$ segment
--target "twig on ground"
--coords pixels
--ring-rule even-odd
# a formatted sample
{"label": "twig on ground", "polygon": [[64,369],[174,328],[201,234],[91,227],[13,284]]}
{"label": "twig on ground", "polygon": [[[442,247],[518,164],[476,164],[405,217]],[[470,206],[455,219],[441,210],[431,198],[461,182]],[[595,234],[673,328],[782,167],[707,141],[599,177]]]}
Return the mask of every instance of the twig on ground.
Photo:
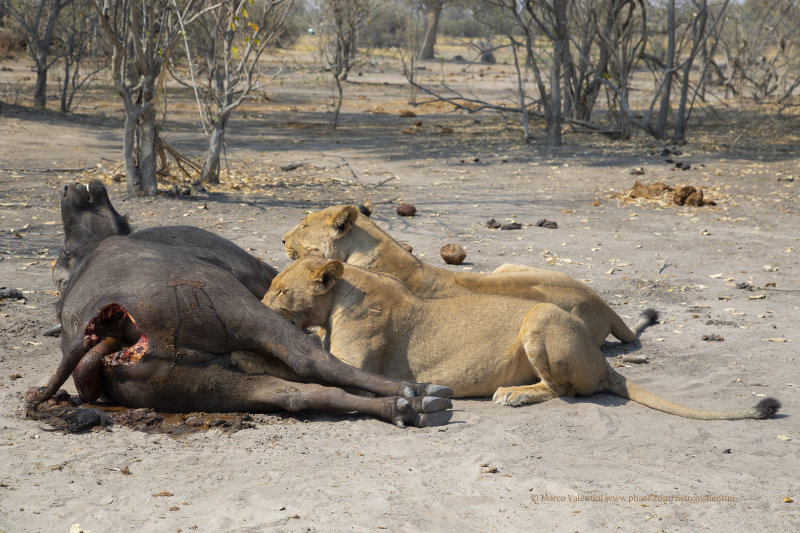
{"label": "twig on ground", "polygon": [[93,166],[78,168],[48,168],[42,169],[32,168],[28,169],[24,168],[16,168],[0,167],[0,171],[19,172],[43,173],[58,172],[78,172],[90,170],[97,168]]}
{"label": "twig on ground", "polygon": [[376,184],[371,186],[373,188],[377,188],[387,183],[392,180],[397,179],[397,176],[392,176],[390,177],[385,179],[381,181]]}

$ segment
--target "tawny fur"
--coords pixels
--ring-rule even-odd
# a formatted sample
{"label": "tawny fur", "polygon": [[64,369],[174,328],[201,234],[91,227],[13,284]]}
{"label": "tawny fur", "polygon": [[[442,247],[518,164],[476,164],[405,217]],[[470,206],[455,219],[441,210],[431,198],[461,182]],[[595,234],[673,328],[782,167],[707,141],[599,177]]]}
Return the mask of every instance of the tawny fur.
{"label": "tawny fur", "polygon": [[436,267],[421,261],[368,218],[360,215],[356,206],[338,205],[307,215],[303,221],[284,236],[286,253],[292,260],[308,255],[321,255],[373,271],[386,273],[396,276],[417,296],[428,299],[460,297],[478,293],[509,296],[553,304],[581,319],[587,327],[593,344],[600,347],[609,334],[624,342],[634,342],[646,325],[638,325],[633,331],[625,324],[621,317],[586,284],[560,272],[518,265],[504,265],[492,273],[475,273],[454,271]]}
{"label": "tawny fur", "polygon": [[765,418],[778,410],[779,402],[771,400],[741,412],[708,412],[683,407],[646,391],[612,369],[593,342],[583,321],[555,305],[502,296],[471,295],[455,298],[424,300],[414,295],[395,277],[370,271],[318,256],[308,256],[297,261],[277,276],[262,301],[303,328],[318,326],[326,330],[325,347],[336,356],[351,365],[396,378],[441,383],[454,389],[456,397],[492,396],[496,403],[515,406],[541,402],[560,396],[586,396],[604,390],[662,411],[690,418],[707,419]]}

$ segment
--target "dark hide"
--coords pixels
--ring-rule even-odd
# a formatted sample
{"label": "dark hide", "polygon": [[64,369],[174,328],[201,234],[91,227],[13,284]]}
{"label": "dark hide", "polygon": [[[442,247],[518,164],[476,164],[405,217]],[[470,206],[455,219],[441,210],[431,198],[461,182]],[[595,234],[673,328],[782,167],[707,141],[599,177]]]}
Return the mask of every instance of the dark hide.
{"label": "dark hide", "polygon": [[53,273],[54,284],[62,293],[70,274],[77,268],[81,261],[91,253],[102,240],[113,235],[128,235],[131,230],[126,218],[120,215],[111,204],[105,186],[98,180],[94,180],[87,186],[77,183],[63,186],[60,193],[61,201],[61,213],[65,234],[65,244],[59,254]]}

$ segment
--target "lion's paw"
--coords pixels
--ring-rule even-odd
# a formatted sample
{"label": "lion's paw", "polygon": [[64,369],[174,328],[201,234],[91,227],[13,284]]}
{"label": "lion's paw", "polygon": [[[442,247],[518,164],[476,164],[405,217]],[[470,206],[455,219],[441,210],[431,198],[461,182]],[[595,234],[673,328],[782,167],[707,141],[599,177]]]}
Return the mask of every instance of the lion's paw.
{"label": "lion's paw", "polygon": [[493,396],[493,401],[501,405],[516,407],[527,404],[525,395],[510,387],[502,387],[497,389]]}

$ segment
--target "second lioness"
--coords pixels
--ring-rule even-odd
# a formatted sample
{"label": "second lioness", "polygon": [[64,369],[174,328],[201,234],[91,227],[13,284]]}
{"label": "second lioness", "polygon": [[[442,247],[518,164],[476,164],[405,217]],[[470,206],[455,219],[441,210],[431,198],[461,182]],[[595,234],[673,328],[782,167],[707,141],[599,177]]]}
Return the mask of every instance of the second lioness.
{"label": "second lioness", "polygon": [[560,272],[529,267],[510,267],[507,271],[492,273],[474,273],[453,271],[435,267],[418,259],[366,216],[360,216],[357,208],[351,205],[337,205],[307,215],[303,221],[284,236],[285,250],[291,260],[311,254],[318,254],[377,272],[384,272],[397,277],[417,296],[428,299],[458,297],[477,293],[510,296],[551,303],[581,319],[587,327],[593,344],[600,347],[609,334],[624,342],[633,342],[649,322],[643,319],[631,330],[617,313],[586,284]]}
{"label": "second lioness", "polygon": [[543,402],[559,396],[584,396],[606,391],[662,411],[690,418],[705,419],[768,418],[781,406],[775,399],[765,399],[753,408],[737,412],[713,412],[694,410],[668,401],[645,390],[612,369],[592,341],[583,322],[555,305],[499,296],[475,295],[449,299],[424,300],[415,296],[393,276],[376,273],[317,256],[309,256],[295,262],[277,276],[262,301],[303,328],[322,326],[327,331],[326,349],[351,365],[391,377],[440,383],[453,388],[456,397],[492,396],[496,403],[515,406]]}

